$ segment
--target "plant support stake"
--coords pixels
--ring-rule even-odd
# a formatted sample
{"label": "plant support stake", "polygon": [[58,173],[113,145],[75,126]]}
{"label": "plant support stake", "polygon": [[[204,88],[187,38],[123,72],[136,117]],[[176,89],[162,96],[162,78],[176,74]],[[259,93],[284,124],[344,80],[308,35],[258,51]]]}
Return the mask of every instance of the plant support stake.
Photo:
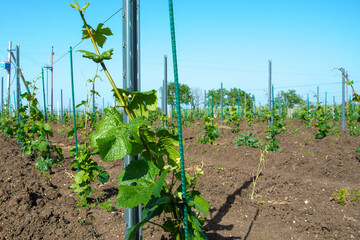
{"label": "plant support stake", "polygon": [[[73,69],[72,52],[72,47],[70,47],[70,65],[71,79],[72,97],[72,106],[73,114],[74,132],[75,143],[76,155],[76,161],[78,158],[78,152],[77,137],[76,120],[76,112],[75,103],[74,88],[73,73]],[[77,171],[79,171],[79,165],[77,165]]]}
{"label": "plant support stake", "polygon": [[185,175],[185,169],[184,162],[183,145],[182,132],[181,119],[181,115],[180,98],[178,76],[176,46],[175,31],[173,11],[173,1],[169,0],[169,8],[170,22],[171,34],[172,50],[173,60],[174,78],[176,98],[176,105],[177,115],[178,129],[179,143],[179,147],[181,167],[181,175],[182,195],[184,203],[184,222],[185,240],[187,240],[188,231],[188,227],[187,204],[186,194]]}

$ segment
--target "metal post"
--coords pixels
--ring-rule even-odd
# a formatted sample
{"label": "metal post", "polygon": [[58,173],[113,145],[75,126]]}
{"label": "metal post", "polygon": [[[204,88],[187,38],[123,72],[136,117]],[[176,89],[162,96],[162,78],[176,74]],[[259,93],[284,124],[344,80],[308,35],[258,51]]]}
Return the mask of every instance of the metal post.
{"label": "metal post", "polygon": [[[269,72],[268,89],[268,109],[270,113],[271,111],[271,105],[272,95],[271,97],[272,93],[272,63],[270,59],[269,61]],[[269,118],[268,123],[270,127],[271,125],[271,118]]]}
{"label": "metal post", "polygon": [[206,114],[206,101],[207,103],[206,98],[206,90],[204,90],[204,110]]}
{"label": "metal post", "polygon": [[49,66],[47,66],[46,69],[47,76],[46,85],[46,101],[48,105],[49,103],[49,95],[48,90],[49,86],[47,85],[49,85],[48,81],[49,83],[48,74]]}
{"label": "metal post", "polygon": [[319,86],[317,86],[317,105],[319,105]]}
{"label": "metal post", "polygon": [[345,130],[345,72],[342,68],[342,130]]}
{"label": "metal post", "polygon": [[105,110],[104,105],[104,98],[102,98],[102,109],[104,113],[104,108]]}
{"label": "metal post", "polygon": [[17,68],[16,69],[16,103],[17,117],[17,121],[20,122],[20,114],[19,110],[21,106],[20,105],[20,97],[21,93],[20,92],[20,70],[19,72],[20,66],[20,46],[18,45],[16,45],[16,60],[17,58],[16,64]]}
{"label": "metal post", "polygon": [[244,103],[245,111],[244,109],[245,117],[247,117],[246,111],[247,109],[247,95],[245,92],[245,99]]}
{"label": "metal post", "polygon": [[[10,84],[11,78],[11,67],[8,70],[7,87],[7,106],[9,113],[10,116],[10,88],[11,82]],[[8,62],[10,63],[10,67],[11,65],[11,55],[12,47],[12,43],[13,42],[9,41],[8,58]]]}
{"label": "metal post", "polygon": [[[346,101],[346,106],[350,105],[349,104],[349,100],[348,89],[348,84],[346,84],[346,99],[345,97]],[[346,78],[348,76],[347,71],[345,72]]]}
{"label": "metal post", "polygon": [[325,92],[325,105],[324,112],[326,118],[326,114],[327,102],[327,92]]}
{"label": "metal post", "polygon": [[307,128],[309,128],[310,121],[309,118],[309,94],[307,94],[307,122],[308,120]]}
{"label": "metal post", "polygon": [[44,72],[42,67],[42,78],[43,92],[43,96],[44,108],[44,112],[45,122],[47,122],[47,115],[46,102],[45,91],[44,76]]}
{"label": "metal post", "polygon": [[4,79],[2,76],[1,81],[1,116],[3,117],[4,104],[3,91],[3,85],[4,87],[3,81],[4,83]]}
{"label": "metal post", "polygon": [[211,109],[212,113],[211,111],[212,117],[213,119],[214,117],[214,90],[212,93],[212,111]]}
{"label": "metal post", "polygon": [[96,115],[95,102],[95,80],[93,83],[93,90],[92,88],[93,92],[93,100],[92,98],[93,102],[93,110],[94,120]]}
{"label": "metal post", "polygon": [[222,126],[223,122],[223,83],[221,83],[221,123],[220,123]]}
{"label": "metal post", "polygon": [[51,57],[51,114],[53,114],[53,58],[54,52],[53,53],[53,48],[52,46]]}
{"label": "metal post", "polygon": [[238,114],[238,120],[240,120],[240,97],[238,97],[238,110],[237,108],[238,112],[237,110]]}
{"label": "metal post", "polygon": [[[168,93],[167,78],[167,57],[165,54],[164,59],[164,88],[163,86],[164,90],[164,113],[166,117],[168,115],[167,104],[168,100],[167,97]],[[167,123],[165,120],[165,125],[166,127]]]}
{"label": "metal post", "polygon": [[[123,88],[128,90],[132,92],[140,91],[140,43],[139,39],[140,11],[140,0],[123,0]],[[130,209],[125,209],[125,234],[128,234],[128,229],[134,226],[142,220],[141,211],[142,213],[142,206],[140,205]],[[131,161],[138,159],[138,156],[131,156],[127,155],[124,159],[124,167],[127,167]],[[142,240],[142,229],[139,230],[133,240]],[[124,122],[125,124],[129,122],[129,118],[124,111]]]}
{"label": "metal post", "polygon": [[253,108],[251,109],[253,109],[253,113],[256,114],[256,105],[255,96],[253,93],[252,100],[253,98],[253,103],[252,104]]}
{"label": "metal post", "polygon": [[63,117],[64,113],[63,108],[63,92],[61,88],[61,122],[63,125]]}

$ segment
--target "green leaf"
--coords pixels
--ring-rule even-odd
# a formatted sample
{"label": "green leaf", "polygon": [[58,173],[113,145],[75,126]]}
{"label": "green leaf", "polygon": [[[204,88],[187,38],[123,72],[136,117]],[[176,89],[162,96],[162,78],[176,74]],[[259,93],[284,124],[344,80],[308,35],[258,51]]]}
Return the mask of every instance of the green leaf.
{"label": "green leaf", "polygon": [[168,164],[174,167],[178,166],[177,161],[178,158],[180,158],[180,154],[176,146],[180,146],[179,145],[178,137],[172,134],[166,130],[162,129],[157,132],[156,135],[159,139],[158,146],[160,150],[160,152],[165,152],[163,153],[167,155]]}
{"label": "green leaf", "polygon": [[198,195],[196,195],[195,194],[194,199],[188,198],[188,200],[187,200],[189,205],[194,207],[200,212],[205,215],[209,213],[209,210],[211,207],[205,199]]}
{"label": "green leaf", "polygon": [[46,122],[43,126],[45,131],[49,132],[50,130],[51,132],[51,126],[47,123]]}
{"label": "green leaf", "polygon": [[128,232],[126,236],[125,235],[125,240],[131,240],[135,238],[137,232],[139,231],[140,227],[141,227],[149,221],[143,220],[145,221],[142,221],[138,223],[134,226],[128,229]]}
{"label": "green leaf", "polygon": [[[117,202],[116,206],[124,208],[131,208],[136,206],[140,204],[146,204],[150,200],[152,195],[159,198],[161,189],[164,184],[166,176],[169,171],[163,171],[160,176],[157,180],[155,178],[160,171],[152,162],[141,160],[137,160],[131,162],[121,175],[117,178],[120,184],[124,184],[118,187],[119,191],[117,198]],[[134,186],[125,186],[125,185],[133,182],[137,184]]]}
{"label": "green leaf", "polygon": [[103,184],[107,182],[108,182],[109,178],[110,178],[109,174],[105,171],[102,171],[98,176],[97,180]]}
{"label": "green leaf", "polygon": [[85,54],[81,55],[86,58],[92,59],[94,62],[99,63],[102,61],[101,56],[98,55],[98,54],[83,50],[78,50],[78,52],[81,52]]}
{"label": "green leaf", "polygon": [[[97,45],[101,47],[102,48],[107,39],[106,36],[108,36],[113,35],[109,27],[102,28],[104,24],[103,23],[99,23],[96,30],[95,30],[88,25],[88,27],[90,27],[91,34],[92,34]],[[91,37],[86,29],[84,31],[83,29],[83,34],[82,39],[86,39]]]}
{"label": "green leaf", "polygon": [[86,100],[82,100],[81,103],[80,102],[77,106],[76,104],[76,108],[78,108],[83,105],[85,105],[89,102]]}
{"label": "green leaf", "polygon": [[155,198],[152,194],[151,198],[145,206],[142,212],[142,214],[143,220],[147,220],[148,221],[152,218],[156,216],[160,216],[164,209],[167,203],[168,204],[169,204],[171,199],[170,198],[169,196],[157,198]]}
{"label": "green leaf", "polygon": [[146,121],[141,118],[137,118],[131,121],[126,125],[122,123],[122,116],[114,107],[110,107],[105,109],[105,115],[98,125],[95,133],[91,135],[91,142],[93,148],[98,148],[99,154],[104,161],[112,161],[116,160],[121,159],[127,154],[133,154],[135,155],[139,153],[143,150],[139,135],[139,127],[146,125],[150,125],[150,123]]}
{"label": "green leaf", "polygon": [[189,215],[189,221],[191,224],[194,236],[194,239],[199,240],[203,239],[206,240],[208,239],[204,233],[202,232],[201,228],[202,224],[199,220],[195,212],[192,211]]}
{"label": "green leaf", "polygon": [[[118,89],[119,92],[124,98],[128,103],[128,106],[131,112],[132,116],[136,118],[142,116],[148,119],[149,115],[149,110],[152,111],[156,111],[157,105],[157,101],[156,90],[152,90],[147,92],[136,92],[130,93],[129,91],[122,89]],[[115,94],[114,92],[114,96],[117,97]]]}
{"label": "green leaf", "polygon": [[127,185],[137,181],[139,181],[140,178],[143,182],[143,180],[147,180],[149,182],[153,181],[153,180],[160,171],[153,163],[148,161],[142,160],[135,160],[130,163],[118,177],[117,179],[120,185]]}
{"label": "green leaf", "polygon": [[360,153],[360,146],[359,146],[356,151],[358,153]]}
{"label": "green leaf", "polygon": [[104,60],[110,60],[112,55],[113,55],[113,49],[109,49],[111,50],[106,51],[101,54],[101,59]]}
{"label": "green leaf", "polygon": [[73,137],[75,132],[74,128],[73,128],[68,132],[67,137],[70,139]]}

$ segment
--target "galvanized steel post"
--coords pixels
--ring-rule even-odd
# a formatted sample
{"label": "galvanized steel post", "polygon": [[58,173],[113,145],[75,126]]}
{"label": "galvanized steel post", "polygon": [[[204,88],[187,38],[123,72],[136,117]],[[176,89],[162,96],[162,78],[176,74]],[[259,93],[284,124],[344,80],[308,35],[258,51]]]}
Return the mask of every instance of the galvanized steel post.
{"label": "galvanized steel post", "polygon": [[[269,61],[269,72],[268,89],[268,111],[271,112],[272,106],[271,108],[272,96],[272,63],[270,59]],[[271,126],[271,118],[269,118],[268,121],[269,126]]]}
{"label": "galvanized steel post", "polygon": [[[11,82],[10,84],[11,76],[11,67],[8,70],[7,68],[8,73],[7,84],[7,106],[9,113],[10,116],[10,90]],[[8,61],[10,65],[11,66],[11,59],[12,43],[13,42],[9,41],[8,57]]]}
{"label": "galvanized steel post", "polygon": [[345,130],[345,71],[344,69],[340,69],[342,70],[342,130]]}
{"label": "galvanized steel post", "polygon": [[223,122],[223,83],[221,83],[221,123],[220,123],[222,126]]}
{"label": "galvanized steel post", "polygon": [[20,122],[20,114],[19,109],[21,108],[20,101],[20,97],[21,93],[20,88],[20,46],[18,45],[16,45],[16,99],[17,121]]}
{"label": "galvanized steel post", "polygon": [[[139,39],[140,27],[140,0],[123,0],[123,88],[131,92],[135,92],[140,91],[140,43]],[[134,226],[142,220],[142,205],[129,209],[125,209],[125,234],[128,234],[128,229]],[[138,156],[133,156],[127,155],[124,159],[124,167],[128,166],[130,162],[138,159]],[[133,240],[142,240],[142,228],[137,233]],[[129,123],[129,118],[124,111],[124,124]]]}

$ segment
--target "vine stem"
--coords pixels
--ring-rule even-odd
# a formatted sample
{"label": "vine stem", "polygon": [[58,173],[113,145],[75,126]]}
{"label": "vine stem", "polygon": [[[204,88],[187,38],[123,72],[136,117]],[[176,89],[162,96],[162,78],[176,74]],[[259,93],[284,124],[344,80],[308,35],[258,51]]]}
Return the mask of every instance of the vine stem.
{"label": "vine stem", "polygon": [[[101,61],[100,64],[102,67],[114,90],[117,96],[124,108],[126,112],[130,119],[131,120],[133,120],[133,117],[130,111],[126,102],[123,97],[118,90],[115,83],[112,78],[103,61]],[[96,52],[99,56],[101,55],[95,40],[89,26],[86,21],[83,13],[80,9],[79,11],[80,15],[83,21],[85,27],[90,37],[92,43]]]}
{"label": "vine stem", "polygon": [[[118,90],[115,83],[112,78],[103,61],[101,60],[100,64],[102,67],[116,94],[119,100],[126,112],[130,120],[133,120],[134,118],[131,113],[126,101],[125,100]],[[101,55],[95,40],[89,26],[86,21],[83,13],[82,10],[78,10],[81,17],[83,21],[85,27],[90,37],[92,43],[96,52],[99,56]],[[150,157],[150,158],[154,163],[156,160],[153,156],[147,143],[144,138],[142,134],[140,132],[140,139],[142,142],[147,152],[148,150]],[[80,7],[79,6],[76,0],[75,1],[78,7]]]}

